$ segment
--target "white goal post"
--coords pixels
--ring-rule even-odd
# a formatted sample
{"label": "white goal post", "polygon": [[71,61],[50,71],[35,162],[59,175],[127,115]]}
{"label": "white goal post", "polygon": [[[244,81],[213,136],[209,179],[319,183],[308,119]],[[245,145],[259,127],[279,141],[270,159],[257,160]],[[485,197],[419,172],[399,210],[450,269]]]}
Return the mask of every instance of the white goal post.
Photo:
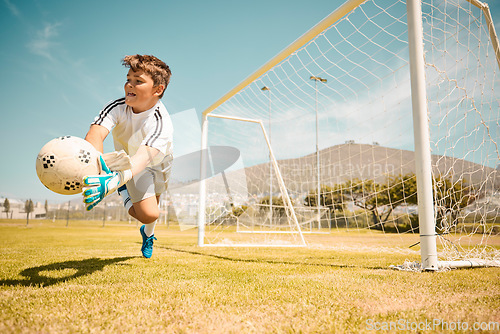
{"label": "white goal post", "polygon": [[[272,233],[270,226],[277,226],[280,232],[300,235],[300,245],[306,245],[297,206],[317,209],[317,225],[320,230],[323,219],[344,228],[356,226],[358,230],[383,231],[389,227],[401,234],[415,233],[419,236],[421,269],[430,271],[452,267],[500,266],[498,237],[500,210],[500,182],[495,162],[500,168],[500,158],[496,125],[500,120],[498,98],[500,47],[488,6],[478,0],[395,0],[388,2],[373,0],[349,0],[308,31],[203,112],[198,217],[198,246],[207,246],[207,189],[208,177],[209,118],[234,122],[215,125],[226,136],[223,140],[242,148],[260,134],[232,124],[241,122],[258,124],[264,140],[254,143],[270,160],[255,159],[245,171],[248,176],[248,193],[266,195],[270,203],[254,199],[257,209],[241,205],[237,214],[219,204],[217,215],[231,216],[237,223],[244,215],[263,220],[262,206],[268,205],[271,217],[263,230]],[[291,138],[285,131],[294,121],[316,126],[316,147],[285,154],[280,152],[295,150],[286,145],[313,139],[303,132]],[[405,134],[385,135],[406,124],[395,110],[403,110],[411,103],[413,142],[405,146],[399,143]],[[344,145],[331,130],[346,127],[355,138],[374,139],[373,144],[357,144],[347,136]],[[275,222],[273,198],[282,202],[288,225]],[[392,125],[376,133],[367,135],[369,122]],[[418,226],[410,224],[404,232],[399,231],[400,221],[413,219],[418,212]],[[328,130],[318,130],[318,102],[322,120],[329,124]],[[394,100],[395,92],[408,89],[409,99]],[[273,197],[273,184],[278,186],[280,198]],[[416,193],[410,193],[411,184],[408,180],[416,181]],[[257,94],[266,88],[268,100]],[[390,165],[394,156],[399,156],[399,163]],[[401,187],[403,196],[399,198],[394,192]],[[359,111],[373,108],[373,115]],[[456,255],[444,255],[448,248]],[[393,90],[381,95],[382,88]],[[379,167],[384,171],[378,174],[373,170]],[[408,167],[408,156],[415,161]],[[406,85],[404,69],[410,79]],[[342,117],[331,114],[339,110]],[[268,133],[273,125],[273,138]],[[369,117],[364,124],[361,117]],[[329,214],[320,215],[321,209]],[[313,84],[314,92],[308,90]]]}
{"label": "white goal post", "polygon": [[[200,207],[199,212],[205,212],[205,180],[207,177],[207,173],[206,168],[208,159],[207,155],[209,151],[206,142],[206,138],[204,134],[206,134],[208,126],[208,121],[207,117],[217,118],[230,120],[238,122],[245,122],[258,124],[260,128],[270,155],[270,160],[277,179],[281,194],[284,200],[284,205],[288,223],[290,228],[286,232],[280,231],[267,231],[267,233],[289,233],[298,234],[300,242],[296,246],[306,246],[306,242],[294,211],[293,205],[290,199],[279,168],[274,155],[273,150],[264,126],[261,120],[251,119],[231,116],[215,115],[209,115],[204,116],[202,129],[203,133],[202,148],[202,156],[200,160],[202,165],[200,179],[203,188],[200,191],[200,199],[203,198],[200,202]],[[199,225],[198,246],[204,246],[205,226],[204,215],[199,215]],[[253,244],[241,243],[237,246],[263,246],[259,244]],[[289,246],[289,244],[269,244],[268,246]],[[234,244],[216,244],[216,246],[234,246]]]}

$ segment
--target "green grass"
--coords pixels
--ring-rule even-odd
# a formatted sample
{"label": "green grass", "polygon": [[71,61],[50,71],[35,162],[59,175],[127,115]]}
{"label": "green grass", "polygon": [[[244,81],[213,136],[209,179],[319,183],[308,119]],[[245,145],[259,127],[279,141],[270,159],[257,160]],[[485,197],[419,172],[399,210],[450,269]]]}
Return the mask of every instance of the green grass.
{"label": "green grass", "polygon": [[[402,264],[404,260],[418,261],[418,252],[392,252],[373,247],[249,248],[200,248],[196,246],[196,230],[180,232],[178,228],[159,225],[156,230],[157,241],[152,259],[145,259],[140,256],[140,236],[135,224],[108,223],[102,228],[102,222],[71,222],[68,228],[66,222],[32,221],[27,229],[24,222],[3,220],[0,224],[1,245],[0,272],[0,333],[76,333],[99,332],[122,333],[351,333],[375,332],[367,324],[392,322],[421,324],[438,319],[449,322],[466,322],[471,326],[476,322],[500,322],[500,268],[483,268],[431,273],[419,273],[395,271],[388,268],[389,264]],[[314,245],[333,243],[341,245],[345,238],[340,232],[329,235],[314,236]],[[366,245],[367,240],[361,235],[352,242]]]}

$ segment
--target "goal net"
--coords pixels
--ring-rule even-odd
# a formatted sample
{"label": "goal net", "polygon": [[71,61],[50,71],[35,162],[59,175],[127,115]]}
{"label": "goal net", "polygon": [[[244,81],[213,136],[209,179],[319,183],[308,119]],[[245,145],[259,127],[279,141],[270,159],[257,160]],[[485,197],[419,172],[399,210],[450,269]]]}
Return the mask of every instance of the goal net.
{"label": "goal net", "polygon": [[[375,247],[408,247],[417,251],[422,227],[417,198],[417,176],[410,71],[407,3],[399,0],[348,1],[348,2],[316,26],[204,112],[204,147],[229,146],[240,151],[239,163],[207,179],[200,190],[200,244],[293,244],[314,246],[320,232],[345,245],[352,234],[359,236],[358,242]],[[431,155],[433,219],[439,261],[479,261],[494,266],[500,259],[500,157],[499,152],[500,126],[498,42],[487,6],[477,1],[453,0],[433,0],[421,2],[426,103]],[[256,123],[243,120],[259,121],[265,132]]]}

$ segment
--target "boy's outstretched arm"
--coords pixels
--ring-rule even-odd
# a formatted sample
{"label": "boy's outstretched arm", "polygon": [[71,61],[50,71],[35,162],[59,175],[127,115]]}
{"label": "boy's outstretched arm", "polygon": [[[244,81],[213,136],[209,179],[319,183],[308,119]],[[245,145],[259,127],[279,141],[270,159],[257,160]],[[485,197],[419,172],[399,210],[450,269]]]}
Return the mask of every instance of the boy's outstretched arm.
{"label": "boy's outstretched arm", "polygon": [[110,171],[101,155],[100,160],[101,168],[102,170],[101,175],[87,176],[83,179],[84,186],[83,191],[84,202],[88,211],[93,208],[109,194],[115,191],[117,188],[126,183],[134,176],[144,170],[147,166],[159,152],[159,150],[143,145],[138,150],[135,155],[131,159],[131,164],[132,168],[127,170],[116,172]]}
{"label": "boy's outstretched arm", "polygon": [[105,139],[109,133],[109,130],[103,126],[99,125],[93,124],[90,128],[86,135],[85,140],[91,143],[99,152],[103,153],[103,143]]}

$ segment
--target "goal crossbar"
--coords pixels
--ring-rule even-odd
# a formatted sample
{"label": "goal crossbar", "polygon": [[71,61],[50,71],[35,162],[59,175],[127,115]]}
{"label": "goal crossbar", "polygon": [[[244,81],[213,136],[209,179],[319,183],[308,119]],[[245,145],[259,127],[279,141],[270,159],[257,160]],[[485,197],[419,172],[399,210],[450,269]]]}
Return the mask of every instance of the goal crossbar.
{"label": "goal crossbar", "polygon": [[204,116],[209,114],[222,104],[269,70],[317,36],[323,31],[330,26],[367,0],[349,0],[322,20],[283,50],[235,87],[206,109],[203,113]]}

